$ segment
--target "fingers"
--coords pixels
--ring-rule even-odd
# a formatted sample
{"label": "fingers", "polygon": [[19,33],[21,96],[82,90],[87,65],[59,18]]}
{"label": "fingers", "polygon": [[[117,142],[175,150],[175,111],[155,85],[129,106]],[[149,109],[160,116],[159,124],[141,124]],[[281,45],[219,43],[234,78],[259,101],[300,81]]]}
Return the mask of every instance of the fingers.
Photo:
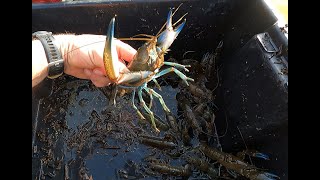
{"label": "fingers", "polygon": [[[92,70],[90,69],[84,69],[84,73],[83,73],[86,78],[84,79],[90,79],[95,86],[97,87],[101,87],[108,86],[112,83],[105,74],[104,69],[98,68],[96,68]],[[118,68],[120,73],[125,73],[129,72],[125,64],[121,63],[120,62]]]}
{"label": "fingers", "polygon": [[116,40],[116,43],[117,51],[119,59],[122,59],[128,62],[130,62],[133,58],[137,51],[134,48],[127,44],[119,40]]}
{"label": "fingers", "polygon": [[88,78],[89,79],[91,80],[93,84],[97,87],[102,87],[107,86],[111,84],[111,81],[105,76],[103,74],[99,69],[94,69],[92,70],[88,69],[84,69],[84,72]]}
{"label": "fingers", "polygon": [[[69,50],[68,55],[71,56],[67,59],[68,61],[65,69],[65,73],[82,79],[90,79],[95,86],[100,87],[110,85],[111,81],[106,77],[106,74],[103,61],[103,56],[105,41],[106,36],[96,35],[82,35],[80,36],[76,36],[75,40],[71,41],[73,43],[71,47],[75,50]],[[119,40],[115,40],[116,49],[118,54],[118,60],[115,64],[115,70],[121,73],[128,72],[128,70],[124,61],[130,62],[133,58],[137,51],[129,45]],[[69,47],[65,49],[70,49]]]}

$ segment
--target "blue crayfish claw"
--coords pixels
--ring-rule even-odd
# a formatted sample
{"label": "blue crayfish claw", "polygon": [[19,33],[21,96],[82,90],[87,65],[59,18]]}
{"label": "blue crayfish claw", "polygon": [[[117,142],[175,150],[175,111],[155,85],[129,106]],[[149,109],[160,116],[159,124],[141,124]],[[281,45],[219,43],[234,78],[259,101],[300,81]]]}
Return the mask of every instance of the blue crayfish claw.
{"label": "blue crayfish claw", "polygon": [[265,172],[263,173],[262,173],[256,176],[258,177],[254,178],[257,180],[273,180],[280,179],[280,177],[274,174],[266,172]]}
{"label": "blue crayfish claw", "polygon": [[[172,44],[173,42],[176,38],[183,28],[186,22],[186,19],[179,25],[175,28],[173,28],[172,21],[172,15],[173,17],[172,9],[169,10],[171,11],[169,11],[166,23],[166,28],[159,36],[157,40],[157,46],[164,52],[166,52]],[[174,25],[180,21],[186,14],[180,18]]]}
{"label": "blue crayfish claw", "polygon": [[117,65],[118,61],[118,56],[116,48],[114,34],[115,18],[116,16],[111,19],[111,20],[108,27],[106,39],[105,46],[103,54],[103,60],[106,73],[108,77],[112,82],[116,82],[118,78],[120,75],[118,70],[116,70]]}
{"label": "blue crayfish claw", "polygon": [[260,158],[266,160],[270,160],[269,156],[266,154],[258,152],[257,152],[253,154],[253,158],[254,157]]}

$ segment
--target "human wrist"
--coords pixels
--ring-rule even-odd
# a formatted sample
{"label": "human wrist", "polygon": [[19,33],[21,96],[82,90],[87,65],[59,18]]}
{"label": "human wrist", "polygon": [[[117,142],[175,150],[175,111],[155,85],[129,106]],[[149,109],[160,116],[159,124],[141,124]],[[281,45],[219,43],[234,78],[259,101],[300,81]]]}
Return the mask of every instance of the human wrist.
{"label": "human wrist", "polygon": [[32,34],[33,41],[35,39],[40,40],[41,43],[45,52],[45,55],[48,63],[47,68],[48,70],[47,77],[51,79],[54,79],[60,76],[64,73],[64,60],[61,53],[60,49],[57,47],[55,38],[52,36],[52,32],[44,31],[37,31],[33,33]]}
{"label": "human wrist", "polygon": [[38,40],[33,40],[32,43],[32,87],[36,85],[44,79],[48,74],[48,68],[47,70],[48,64],[47,59],[45,53],[45,51],[40,41]]}
{"label": "human wrist", "polygon": [[75,35],[71,34],[56,34],[58,35],[53,35],[54,39],[55,38],[56,45],[58,48],[61,54],[64,61],[64,72],[66,72],[69,66],[69,64],[68,62],[72,55],[72,51],[70,50],[74,49],[74,44],[73,44],[75,37]]}
{"label": "human wrist", "polygon": [[[50,75],[50,71],[48,55],[46,52],[45,48],[40,39],[34,36],[33,35],[32,44],[32,87],[33,87],[38,84],[44,79],[49,76],[54,78],[55,77]],[[54,41],[54,45],[58,48],[57,53],[61,54],[60,58],[62,58],[64,62],[63,63],[63,68],[64,73],[68,65],[69,64],[64,61],[67,60],[69,49],[72,49],[73,40],[71,39],[74,38],[74,35],[53,35]],[[56,71],[57,69],[53,70]]]}

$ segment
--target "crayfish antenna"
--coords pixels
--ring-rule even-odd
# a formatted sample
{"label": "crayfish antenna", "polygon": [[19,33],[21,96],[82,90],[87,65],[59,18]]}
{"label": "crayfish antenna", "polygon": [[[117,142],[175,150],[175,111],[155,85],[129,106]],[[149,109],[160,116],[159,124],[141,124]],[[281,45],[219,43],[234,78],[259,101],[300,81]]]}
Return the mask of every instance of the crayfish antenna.
{"label": "crayfish antenna", "polygon": [[150,41],[153,39],[147,38],[138,38],[131,37],[127,38],[117,38],[118,40],[125,41],[127,40],[128,41],[132,40],[137,41]]}

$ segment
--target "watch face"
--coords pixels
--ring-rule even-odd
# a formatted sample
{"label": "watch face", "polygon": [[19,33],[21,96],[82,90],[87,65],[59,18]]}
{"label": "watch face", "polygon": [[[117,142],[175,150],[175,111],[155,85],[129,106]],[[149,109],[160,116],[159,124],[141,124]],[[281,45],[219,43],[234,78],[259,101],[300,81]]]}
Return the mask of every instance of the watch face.
{"label": "watch face", "polygon": [[54,62],[49,63],[48,68],[48,77],[52,79],[56,78],[62,75],[64,71],[64,62],[63,64],[64,60],[63,59],[59,59],[61,60],[58,60]]}

